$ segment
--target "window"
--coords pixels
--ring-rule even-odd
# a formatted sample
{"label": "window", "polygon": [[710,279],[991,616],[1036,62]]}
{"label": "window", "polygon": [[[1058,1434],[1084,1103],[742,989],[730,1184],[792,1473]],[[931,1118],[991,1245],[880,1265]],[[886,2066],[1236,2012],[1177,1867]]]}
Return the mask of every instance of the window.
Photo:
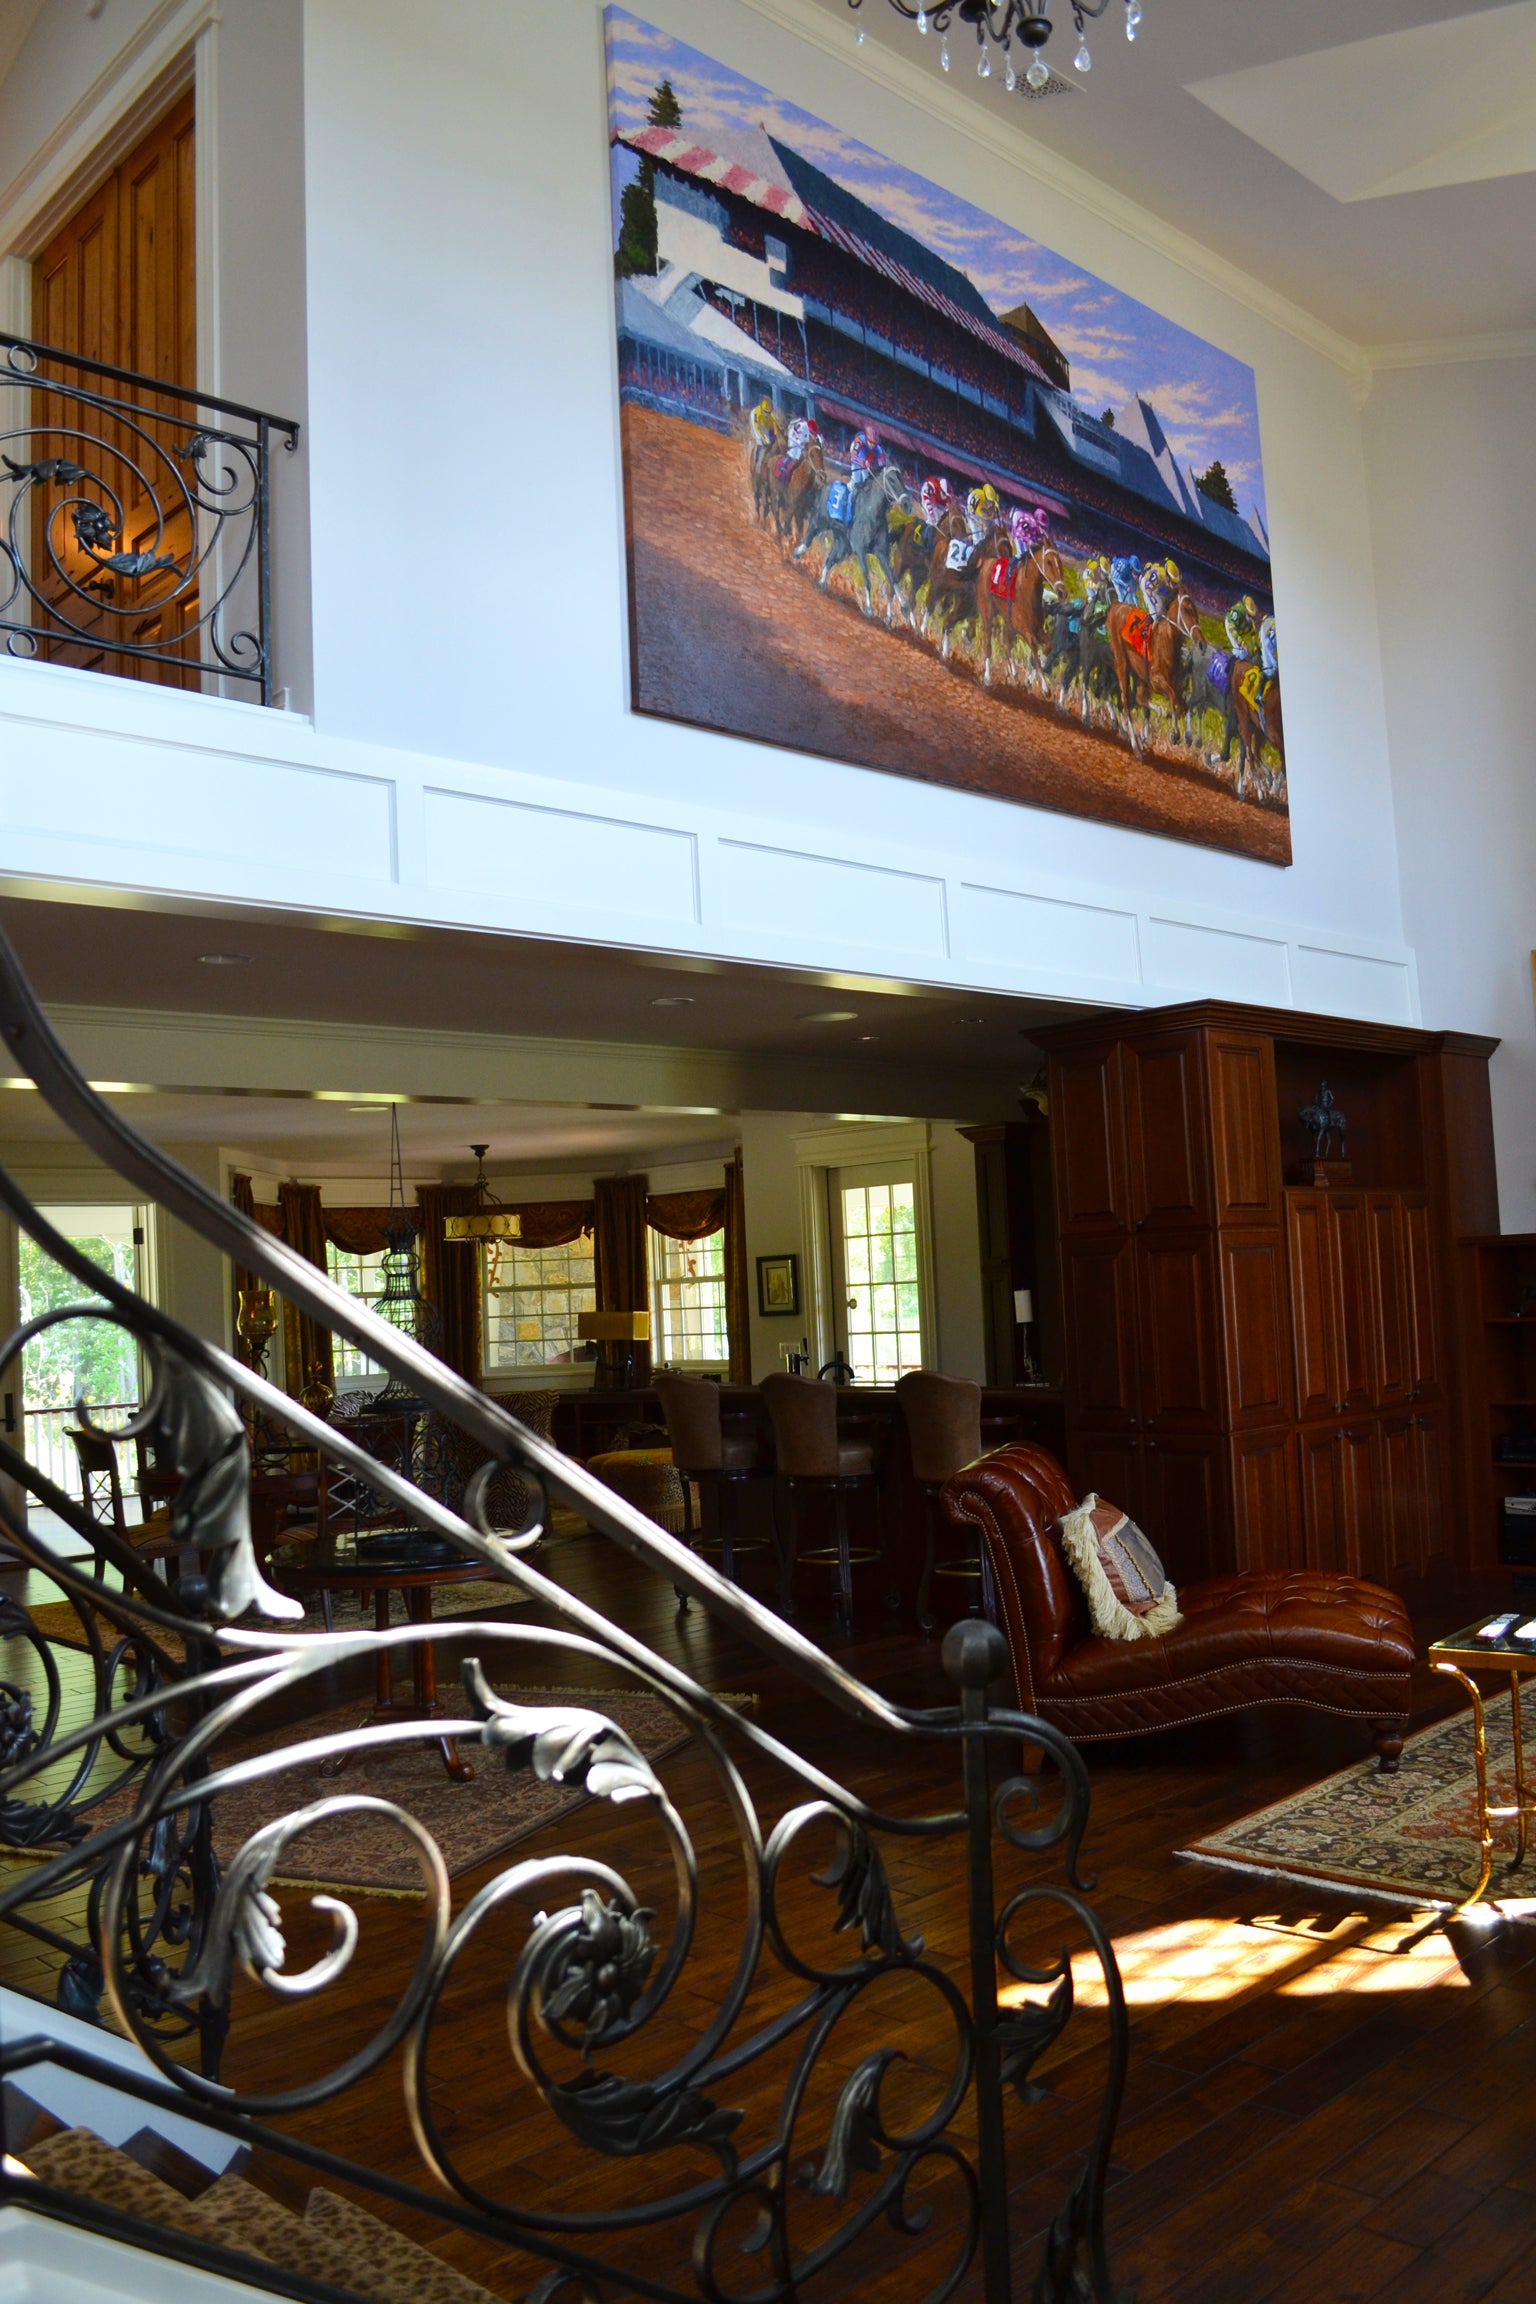
{"label": "window", "polygon": [[922,1366],[923,1354],[914,1178],[910,1171],[863,1168],[838,1170],[831,1179],[832,1223],[838,1340],[859,1384],[890,1386],[902,1374]]}
{"label": "window", "polygon": [[[75,1402],[83,1394],[97,1420],[108,1429],[118,1427],[140,1403],[141,1387],[138,1347],[130,1332],[111,1322],[85,1319],[60,1323],[27,1343],[22,1358],[22,1401],[26,1451],[30,1460],[69,1495],[81,1495],[79,1465],[67,1430],[76,1423]],[[84,1256],[124,1285],[143,1292],[145,1212],[139,1207],[113,1205],[44,1205],[39,1213]],[[61,1267],[25,1233],[19,1234],[19,1308],[23,1321],[92,1297],[95,1291]]]}
{"label": "window", "polygon": [[[384,1250],[356,1254],[344,1251],[328,1240],[326,1248],[328,1277],[374,1312],[384,1287]],[[333,1338],[333,1368],[337,1383],[370,1379],[385,1372],[359,1348],[336,1334]]]}
{"label": "window", "polygon": [[651,1278],[652,1348],[653,1364],[689,1367],[727,1367],[730,1355],[725,1292],[724,1227],[695,1241],[679,1241],[653,1230],[649,1233]]}
{"label": "window", "polygon": [[591,1232],[583,1232],[574,1241],[547,1248],[525,1247],[516,1242],[500,1244],[493,1268],[488,1272],[485,1299],[485,1370],[575,1365],[579,1348],[576,1330],[578,1313],[595,1309],[594,1243]]}

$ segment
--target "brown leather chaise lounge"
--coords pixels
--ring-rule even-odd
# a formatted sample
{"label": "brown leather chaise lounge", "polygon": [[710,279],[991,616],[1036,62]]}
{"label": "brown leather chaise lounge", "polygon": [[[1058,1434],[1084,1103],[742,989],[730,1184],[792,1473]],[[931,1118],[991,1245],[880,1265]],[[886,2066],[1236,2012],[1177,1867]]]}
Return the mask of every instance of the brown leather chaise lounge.
{"label": "brown leather chaise lounge", "polygon": [[1414,1642],[1407,1611],[1395,1593],[1352,1577],[1315,1571],[1257,1572],[1216,1578],[1179,1588],[1180,1626],[1162,1637],[1116,1642],[1092,1635],[1085,1599],[1061,1549],[1054,1522],[1078,1502],[1060,1465],[1045,1450],[1022,1444],[1004,1448],[953,1474],[943,1490],[942,1508],[955,1528],[978,1533],[987,1551],[1011,1658],[1017,1706],[1056,1726],[1077,1743],[1137,1735],[1267,1704],[1298,1705],[1370,1721],[1383,1772],[1396,1772],[1407,1721]]}

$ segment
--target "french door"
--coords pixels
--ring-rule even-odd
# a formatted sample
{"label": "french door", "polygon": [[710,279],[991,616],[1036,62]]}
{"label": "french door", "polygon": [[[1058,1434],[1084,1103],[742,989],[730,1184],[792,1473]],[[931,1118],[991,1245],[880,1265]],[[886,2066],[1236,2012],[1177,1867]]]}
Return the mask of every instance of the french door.
{"label": "french door", "polygon": [[923,1366],[926,1322],[922,1293],[917,1225],[916,1173],[912,1162],[866,1164],[829,1171],[829,1236],[831,1249],[833,1332],[838,1352],[853,1369],[855,1383],[885,1387],[894,1384],[900,1375]]}

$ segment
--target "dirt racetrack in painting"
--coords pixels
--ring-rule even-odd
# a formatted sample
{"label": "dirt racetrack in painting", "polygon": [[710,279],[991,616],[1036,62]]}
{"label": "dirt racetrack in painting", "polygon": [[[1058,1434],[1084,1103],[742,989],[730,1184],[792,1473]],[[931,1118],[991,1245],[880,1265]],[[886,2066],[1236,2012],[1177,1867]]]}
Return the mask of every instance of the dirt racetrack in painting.
{"label": "dirt racetrack in painting", "polygon": [[1289,821],[1284,811],[1241,800],[1212,776],[1135,755],[1104,732],[1087,730],[1023,691],[988,692],[967,668],[946,667],[916,636],[867,618],[854,598],[820,590],[807,565],[791,566],[772,532],[754,521],[742,443],[679,419],[627,404],[623,410],[634,628],[634,698],[636,709],[911,777],[1213,846],[1281,865],[1290,863]]}

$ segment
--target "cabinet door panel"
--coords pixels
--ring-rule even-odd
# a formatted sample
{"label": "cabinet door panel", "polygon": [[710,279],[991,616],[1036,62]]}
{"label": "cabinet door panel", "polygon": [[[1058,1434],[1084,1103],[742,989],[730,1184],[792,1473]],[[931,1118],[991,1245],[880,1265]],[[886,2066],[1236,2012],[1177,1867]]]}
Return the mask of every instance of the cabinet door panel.
{"label": "cabinet door panel", "polygon": [[1332,1251],[1332,1290],[1335,1307],[1338,1356],[1338,1401],[1346,1412],[1374,1404],[1374,1370],[1371,1313],[1370,1258],[1364,1194],[1357,1192],[1328,1190],[1323,1196],[1327,1211]]}
{"label": "cabinet door panel", "polygon": [[1426,1194],[1404,1194],[1403,1199],[1405,1245],[1409,1307],[1409,1367],[1413,1399],[1434,1399],[1440,1396],[1442,1381],[1429,1209]]}
{"label": "cabinet door panel", "polygon": [[1298,1435],[1298,1463],[1306,1566],[1314,1570],[1338,1572],[1348,1567],[1348,1503],[1344,1472],[1343,1437],[1338,1427],[1303,1427]]}
{"label": "cabinet door panel", "polygon": [[1377,1556],[1385,1561],[1385,1576],[1396,1583],[1422,1573],[1424,1552],[1425,1518],[1419,1479],[1418,1446],[1413,1417],[1405,1414],[1385,1416],[1380,1423],[1376,1472],[1376,1515],[1381,1529]]}
{"label": "cabinet door panel", "polygon": [[1446,1433],[1443,1418],[1438,1415],[1416,1415],[1414,1419],[1414,1471],[1420,1524],[1419,1555],[1421,1570],[1454,1557],[1455,1547],[1447,1513],[1446,1456]]}
{"label": "cabinet door panel", "polygon": [[1136,1343],[1137,1327],[1134,1252],[1130,1240],[1124,1237],[1095,1243],[1064,1243],[1063,1274],[1066,1308],[1069,1406],[1073,1417],[1129,1422],[1140,1414]]}
{"label": "cabinet door panel", "polygon": [[1290,1362],[1286,1324],[1286,1283],[1278,1232],[1268,1229],[1250,1232],[1225,1231],[1219,1238],[1225,1317],[1226,1373],[1229,1415],[1233,1425],[1272,1424],[1289,1414]]}
{"label": "cabinet door panel", "polygon": [[1371,1307],[1376,1359],[1376,1398],[1382,1407],[1400,1406],[1412,1396],[1411,1308],[1403,1209],[1400,1194],[1378,1190],[1365,1196],[1370,1259]]}
{"label": "cabinet door panel", "polygon": [[1140,1315],[1142,1408],[1145,1422],[1214,1426],[1220,1417],[1215,1341],[1214,1261],[1209,1237],[1181,1240],[1142,1233],[1137,1236],[1137,1292]]}
{"label": "cabinet door panel", "polygon": [[1084,1497],[1091,1491],[1117,1505],[1150,1532],[1147,1519],[1148,1508],[1141,1441],[1133,1436],[1082,1431],[1074,1433],[1069,1444],[1069,1469],[1078,1497]]}
{"label": "cabinet door panel", "polygon": [[1180,1586],[1228,1571],[1234,1565],[1224,1471],[1225,1446],[1219,1442],[1148,1436],[1143,1444],[1144,1517],[1140,1522],[1159,1553],[1171,1581]]}
{"label": "cabinet door panel", "polygon": [[1233,1442],[1233,1481],[1235,1558],[1238,1569],[1279,1571],[1304,1568],[1308,1564],[1304,1525],[1299,1503],[1295,1446],[1290,1427],[1241,1433]]}
{"label": "cabinet door panel", "polygon": [[1346,1519],[1346,1563],[1351,1573],[1382,1584],[1388,1580],[1389,1563],[1387,1537],[1379,1500],[1377,1472],[1377,1431],[1371,1423],[1343,1427],[1342,1456]]}
{"label": "cabinet door panel", "polygon": [[1281,1190],[1278,1119],[1272,1042],[1264,1037],[1212,1031],[1207,1047],[1214,1153],[1215,1214],[1218,1223],[1254,1224],[1278,1220]]}
{"label": "cabinet door panel", "polygon": [[1053,1149],[1062,1230],[1129,1223],[1129,1211],[1125,1172],[1118,1051],[1113,1049],[1064,1054],[1050,1062],[1050,1084]]}
{"label": "cabinet door panel", "polygon": [[1289,1275],[1297,1409],[1301,1419],[1337,1416],[1342,1406],[1338,1372],[1337,1315],[1333,1275],[1334,1264],[1327,1192],[1295,1189],[1286,1194]]}
{"label": "cabinet door panel", "polygon": [[1203,1087],[1198,1036],[1189,1034],[1123,1049],[1123,1068],[1134,1221],[1140,1225],[1190,1225],[1208,1220],[1209,1202]]}

